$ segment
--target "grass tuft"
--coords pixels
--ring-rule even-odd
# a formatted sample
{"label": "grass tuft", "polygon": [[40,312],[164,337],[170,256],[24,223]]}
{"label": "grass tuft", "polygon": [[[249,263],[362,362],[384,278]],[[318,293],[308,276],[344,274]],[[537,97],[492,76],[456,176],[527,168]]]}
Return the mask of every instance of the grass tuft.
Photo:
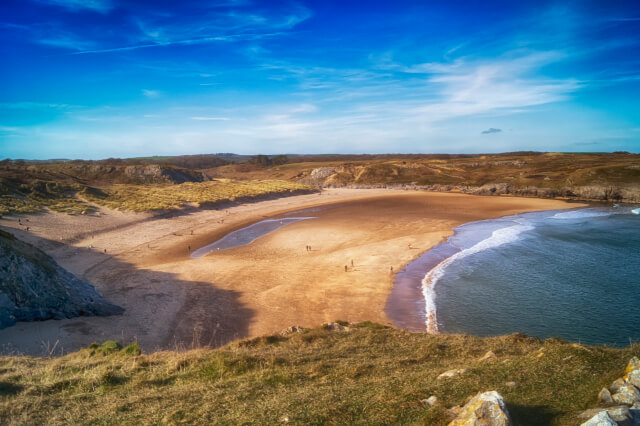
{"label": "grass tuft", "polygon": [[[444,425],[448,421],[445,408],[462,404],[479,391],[496,390],[504,396],[515,424],[580,425],[577,416],[583,409],[596,407],[598,391],[623,374],[629,358],[640,355],[639,343],[623,349],[570,344],[557,339],[539,340],[519,334],[488,338],[459,335],[429,335],[398,330],[366,322],[349,326],[350,331],[334,332],[318,328],[285,336],[270,336],[233,342],[217,350],[201,349],[184,352],[162,352],[146,355],[134,344],[124,347],[112,340],[59,358],[0,357],[0,417],[9,424],[30,423],[239,423],[278,423],[287,417],[291,423],[378,424],[383,423]],[[466,372],[452,379],[438,380],[440,373],[455,368],[467,368]],[[442,404],[432,409],[421,401],[435,394]],[[479,361],[489,349],[497,355],[491,361]]]}

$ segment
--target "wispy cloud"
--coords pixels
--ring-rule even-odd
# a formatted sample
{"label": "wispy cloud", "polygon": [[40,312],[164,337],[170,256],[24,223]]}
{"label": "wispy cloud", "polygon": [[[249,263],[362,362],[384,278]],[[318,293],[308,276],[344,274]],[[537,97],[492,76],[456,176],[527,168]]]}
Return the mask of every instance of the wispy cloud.
{"label": "wispy cloud", "polygon": [[489,128],[489,129],[482,131],[481,134],[489,134],[498,133],[502,132],[502,129],[496,128]]}
{"label": "wispy cloud", "polygon": [[143,89],[142,91],[141,91],[144,96],[151,99],[158,98],[161,96],[161,92],[156,90]]}
{"label": "wispy cloud", "polygon": [[191,120],[202,121],[228,121],[231,119],[227,117],[221,117],[201,116],[193,116],[195,117],[190,117]]}
{"label": "wispy cloud", "polygon": [[[70,53],[75,55],[84,54],[110,53],[171,46],[183,46],[216,43],[227,43],[243,41],[255,41],[282,36],[297,25],[310,17],[311,13],[308,9],[295,5],[292,10],[267,13],[249,12],[233,9],[244,6],[244,2],[225,2],[224,5],[214,5],[215,11],[210,11],[206,8],[199,10],[194,9],[193,14],[187,17],[177,17],[170,14],[144,14],[133,19],[136,28],[131,30],[126,34],[129,40],[126,44],[119,40],[115,40],[108,43],[103,42],[101,47],[83,49],[79,51]],[[222,13],[217,10],[221,7],[227,7],[232,9]]]}
{"label": "wispy cloud", "polygon": [[40,38],[36,41],[40,44],[68,49],[72,50],[83,51],[87,49],[91,49],[94,45],[93,43],[88,41],[79,39],[74,36],[70,34],[49,34],[44,38]]}
{"label": "wispy cloud", "polygon": [[53,103],[40,102],[24,101],[20,101],[18,102],[8,102],[0,103],[0,108],[13,109],[19,109],[23,110],[32,109],[58,109],[60,110],[65,109],[76,108],[80,107],[76,105]]}
{"label": "wispy cloud", "polygon": [[76,11],[89,10],[105,14],[111,11],[114,7],[114,2],[110,0],[37,0],[41,3],[50,4],[62,7],[72,11]]}

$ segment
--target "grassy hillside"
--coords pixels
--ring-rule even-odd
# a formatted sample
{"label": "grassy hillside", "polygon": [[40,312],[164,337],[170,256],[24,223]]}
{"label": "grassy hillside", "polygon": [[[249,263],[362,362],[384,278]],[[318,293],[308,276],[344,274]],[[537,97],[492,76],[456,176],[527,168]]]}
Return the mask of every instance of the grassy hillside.
{"label": "grassy hillside", "polygon": [[135,211],[145,211],[164,210],[183,206],[190,203],[200,205],[228,201],[237,201],[252,199],[270,195],[283,195],[295,192],[305,192],[314,190],[310,186],[296,183],[274,180],[258,180],[245,182],[241,181],[217,180],[208,182],[192,182],[175,185],[115,185],[103,191],[97,191],[89,189],[83,191],[82,196],[95,203],[116,209]]}
{"label": "grassy hillside", "polygon": [[[273,190],[278,193],[289,184],[288,190],[302,190],[301,184],[317,186],[402,186],[479,193],[571,198],[575,199],[640,202],[640,155],[624,153],[598,154],[579,154],[523,152],[485,155],[353,155],[246,157],[229,155],[203,156],[155,157],[122,160],[27,162],[5,160],[0,163],[0,215],[10,212],[28,213],[38,211],[45,207],[56,211],[74,214],[91,209],[85,200],[115,207],[141,211],[180,206],[190,202],[201,203],[214,202],[231,197],[256,196]],[[167,185],[176,185],[178,200],[172,203]],[[502,189],[475,190],[489,184],[502,184]],[[210,179],[224,180],[224,185],[203,183]],[[285,181],[289,183],[265,183],[272,180]],[[150,198],[145,203],[140,199],[146,195]],[[221,189],[218,195],[213,188]],[[188,168],[176,167],[177,163]]]}
{"label": "grassy hillside", "polygon": [[46,208],[59,212],[77,215],[83,211],[92,212],[95,204],[113,208],[140,212],[162,210],[181,207],[187,204],[203,205],[227,201],[248,200],[268,196],[281,196],[293,193],[314,191],[313,187],[292,182],[273,180],[240,181],[220,180],[204,182],[188,182],[180,184],[121,185],[109,185],[99,188],[78,184],[69,184],[40,180],[24,181],[13,179],[0,178],[0,216],[12,213],[36,213]]}
{"label": "grassy hillside", "polygon": [[[166,352],[141,356],[135,344],[122,349],[112,341],[57,358],[0,357],[0,419],[9,424],[70,423],[116,424],[162,423],[211,423],[380,424],[445,424],[448,419],[445,408],[460,404],[479,391],[496,390],[504,396],[516,424],[579,424],[576,414],[595,405],[598,391],[621,375],[629,358],[640,353],[640,344],[621,349],[605,347],[585,347],[553,339],[541,341],[520,335],[486,338],[452,335],[431,335],[401,331],[364,322],[344,332],[315,329],[282,337],[277,335],[235,342],[216,350],[201,349],[184,352]],[[437,380],[439,374],[452,368],[468,368],[467,372],[456,378]],[[442,403],[431,409],[421,401],[435,394]],[[481,362],[481,356],[491,349],[497,356]]]}

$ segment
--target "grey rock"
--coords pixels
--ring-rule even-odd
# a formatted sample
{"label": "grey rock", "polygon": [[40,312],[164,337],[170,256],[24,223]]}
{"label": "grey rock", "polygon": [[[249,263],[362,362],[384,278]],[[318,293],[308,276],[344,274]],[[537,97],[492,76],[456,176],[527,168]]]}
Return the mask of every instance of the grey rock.
{"label": "grey rock", "polygon": [[640,389],[640,369],[638,369],[632,371],[626,375],[626,378],[627,382],[635,386]]}
{"label": "grey rock", "polygon": [[601,411],[589,420],[581,424],[581,426],[618,426],[616,422],[612,419],[606,411]]}
{"label": "grey rock", "polygon": [[626,385],[626,381],[624,379],[620,378],[614,381],[610,387],[612,393],[617,393],[621,387]]}
{"label": "grey rock", "polygon": [[629,362],[626,368],[626,372],[629,373],[636,370],[640,370],[640,359],[637,358],[639,357],[633,357]]}
{"label": "grey rock", "polygon": [[503,398],[498,392],[492,391],[480,393],[473,397],[462,409],[458,415],[448,426],[476,425],[507,426],[513,425]]}
{"label": "grey rock", "polygon": [[626,384],[619,387],[617,392],[613,394],[612,398],[616,403],[621,404],[632,405],[637,402],[640,402],[640,390],[631,384]]}
{"label": "grey rock", "polygon": [[123,313],[123,309],[103,300],[92,285],[79,279],[61,267],[50,257],[34,246],[18,240],[6,233],[0,233],[0,328],[8,327],[19,321],[30,321],[69,318],[84,315],[111,315]]}
{"label": "grey rock", "polygon": [[627,426],[634,426],[632,415],[628,407],[624,405],[612,407],[591,409],[585,411],[579,415],[579,419],[589,419],[601,413],[607,413],[610,418],[615,421],[618,425]]}
{"label": "grey rock", "polygon": [[611,393],[606,387],[599,392],[598,396],[598,400],[600,404],[608,405],[614,403]]}

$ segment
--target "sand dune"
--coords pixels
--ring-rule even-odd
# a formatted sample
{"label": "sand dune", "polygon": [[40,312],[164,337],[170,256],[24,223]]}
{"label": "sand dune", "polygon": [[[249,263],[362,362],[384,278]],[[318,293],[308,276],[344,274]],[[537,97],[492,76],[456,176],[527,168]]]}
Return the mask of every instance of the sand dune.
{"label": "sand dune", "polygon": [[[305,195],[234,206],[227,209],[181,211],[172,216],[156,216],[103,210],[100,216],[69,216],[52,213],[29,216],[30,232],[21,231],[16,217],[0,219],[0,225],[50,254],[63,266],[94,285],[106,299],[125,308],[125,315],[99,318],[92,317],[34,323],[22,323],[0,331],[0,347],[3,353],[57,353],[75,350],[92,342],[114,339],[126,342],[136,339],[145,351],[223,344],[234,339],[276,332],[290,325],[312,326],[333,320],[390,322],[383,311],[393,283],[392,266],[396,272],[409,262],[451,234],[453,227],[466,222],[536,210],[559,209],[582,206],[554,200],[386,190],[329,189],[320,194]],[[265,218],[316,206],[313,213],[318,219],[294,223],[261,238],[250,245],[217,252],[200,259],[190,259],[188,248],[196,249],[212,242],[229,232]]]}

